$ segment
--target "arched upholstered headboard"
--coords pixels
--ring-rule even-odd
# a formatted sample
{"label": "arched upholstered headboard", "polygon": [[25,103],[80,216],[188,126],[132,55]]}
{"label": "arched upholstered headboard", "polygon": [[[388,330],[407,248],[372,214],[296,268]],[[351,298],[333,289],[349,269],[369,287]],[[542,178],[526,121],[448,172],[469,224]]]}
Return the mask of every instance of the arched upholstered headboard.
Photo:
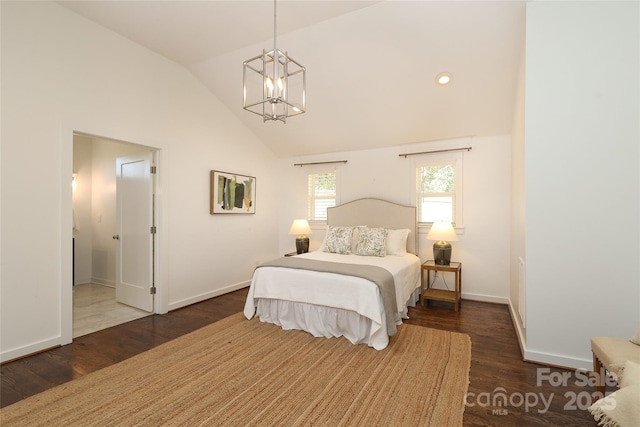
{"label": "arched upholstered headboard", "polygon": [[417,255],[417,239],[416,208],[402,205],[380,199],[372,198],[364,198],[355,200],[327,209],[327,221],[328,225],[339,226],[356,226],[365,225],[371,227],[382,227],[392,229],[407,229],[411,230],[407,240],[407,251]]}

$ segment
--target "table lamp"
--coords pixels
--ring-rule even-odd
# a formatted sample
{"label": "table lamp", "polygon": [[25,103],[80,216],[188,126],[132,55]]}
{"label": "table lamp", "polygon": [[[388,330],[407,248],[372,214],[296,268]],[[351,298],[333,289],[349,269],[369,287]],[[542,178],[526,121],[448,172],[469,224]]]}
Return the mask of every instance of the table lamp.
{"label": "table lamp", "polygon": [[449,265],[451,257],[451,245],[448,241],[457,241],[458,239],[455,231],[453,228],[451,223],[447,221],[438,221],[433,223],[431,228],[427,235],[427,239],[436,241],[433,246],[433,255],[435,264],[440,265]]}
{"label": "table lamp", "polygon": [[312,234],[312,231],[309,225],[307,220],[303,219],[295,219],[293,222],[288,234],[291,235],[297,235],[296,242],[296,250],[297,254],[306,253],[309,251],[309,239],[306,234]]}

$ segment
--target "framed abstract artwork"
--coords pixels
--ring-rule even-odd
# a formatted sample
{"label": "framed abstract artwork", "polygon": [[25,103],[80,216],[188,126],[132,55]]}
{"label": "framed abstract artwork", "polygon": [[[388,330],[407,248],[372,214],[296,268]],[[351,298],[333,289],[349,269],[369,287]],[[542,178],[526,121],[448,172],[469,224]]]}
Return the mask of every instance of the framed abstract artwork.
{"label": "framed abstract artwork", "polygon": [[210,176],[210,214],[255,214],[256,187],[256,178],[254,177],[212,170]]}

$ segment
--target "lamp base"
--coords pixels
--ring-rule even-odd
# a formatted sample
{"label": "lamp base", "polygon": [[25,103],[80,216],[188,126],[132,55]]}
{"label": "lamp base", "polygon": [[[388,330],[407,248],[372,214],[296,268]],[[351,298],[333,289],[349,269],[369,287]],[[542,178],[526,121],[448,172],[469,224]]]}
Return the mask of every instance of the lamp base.
{"label": "lamp base", "polygon": [[451,255],[452,250],[451,248],[451,244],[445,241],[438,241],[434,243],[433,247],[434,263],[438,265],[450,265]]}
{"label": "lamp base", "polygon": [[305,236],[306,237],[300,237],[296,238],[296,250],[297,254],[307,253],[309,250],[309,238]]}

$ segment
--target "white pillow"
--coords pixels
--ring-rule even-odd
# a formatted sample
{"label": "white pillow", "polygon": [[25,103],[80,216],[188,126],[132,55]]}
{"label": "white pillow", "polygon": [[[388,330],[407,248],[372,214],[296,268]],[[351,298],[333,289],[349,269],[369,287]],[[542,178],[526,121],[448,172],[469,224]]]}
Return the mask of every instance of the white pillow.
{"label": "white pillow", "polygon": [[353,227],[340,227],[330,226],[329,225],[325,242],[325,247],[324,251],[326,252],[342,254],[351,254],[351,242],[353,231]]}
{"label": "white pillow", "polygon": [[326,226],[325,229],[325,235],[323,240],[318,250],[323,252],[327,252],[326,247],[326,241],[329,233],[328,232],[328,226]]}
{"label": "white pillow", "polygon": [[387,230],[383,228],[361,228],[359,231],[359,240],[355,254],[365,256],[377,256],[382,257],[386,256],[386,242]]}
{"label": "white pillow", "polygon": [[640,364],[634,362],[630,360],[627,360],[624,365],[622,369],[618,372],[619,387],[622,388],[632,385],[640,385]]}
{"label": "white pillow", "polygon": [[387,229],[386,252],[387,255],[402,256],[406,255],[406,248],[407,240],[410,230],[408,229]]}
{"label": "white pillow", "polygon": [[593,416],[599,426],[640,426],[640,411],[638,405],[638,401],[640,401],[640,384],[635,384],[620,389],[609,395],[598,400],[587,409]]}

